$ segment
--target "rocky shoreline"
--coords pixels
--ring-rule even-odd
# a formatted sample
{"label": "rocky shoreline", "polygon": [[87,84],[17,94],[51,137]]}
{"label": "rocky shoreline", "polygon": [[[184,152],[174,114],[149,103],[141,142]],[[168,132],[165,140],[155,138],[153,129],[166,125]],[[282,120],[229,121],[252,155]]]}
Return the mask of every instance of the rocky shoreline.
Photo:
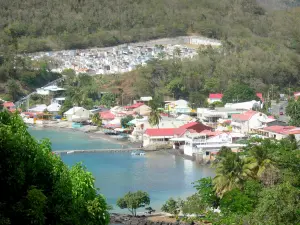
{"label": "rocky shoreline", "polygon": [[[112,213],[111,216],[110,220],[110,224],[115,224],[134,225],[194,225],[194,223],[193,222],[189,223],[181,221],[177,221],[174,219],[170,219],[166,216],[162,215],[156,215],[158,214],[152,215],[147,215],[137,216],[135,217],[131,215],[123,214]],[[154,220],[151,218],[155,217],[155,219]]]}

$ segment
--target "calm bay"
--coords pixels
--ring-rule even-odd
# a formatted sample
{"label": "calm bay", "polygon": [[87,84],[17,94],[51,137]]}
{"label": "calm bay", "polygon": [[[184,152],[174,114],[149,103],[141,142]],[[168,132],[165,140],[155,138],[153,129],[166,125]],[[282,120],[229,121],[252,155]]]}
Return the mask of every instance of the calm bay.
{"label": "calm bay", "polygon": [[[115,205],[117,198],[123,196],[126,192],[140,190],[146,191],[150,194],[151,202],[151,206],[160,212],[161,205],[170,197],[179,197],[183,198],[195,193],[192,182],[202,178],[214,175],[214,170],[206,166],[202,166],[176,155],[160,151],[162,152],[147,152],[146,156],[133,156],[128,152],[114,152],[92,153],[67,154],[61,156],[63,161],[68,165],[71,166],[78,162],[82,162],[93,174],[96,180],[95,183],[97,188],[100,188],[100,192],[106,196],[108,203],[112,205],[115,212],[122,212],[127,213],[127,210],[122,211]],[[49,138],[52,144],[52,150],[97,149],[120,148],[120,145],[101,139],[90,139],[88,135],[84,133],[71,131],[34,128],[29,128],[30,133],[39,140],[43,138]]]}

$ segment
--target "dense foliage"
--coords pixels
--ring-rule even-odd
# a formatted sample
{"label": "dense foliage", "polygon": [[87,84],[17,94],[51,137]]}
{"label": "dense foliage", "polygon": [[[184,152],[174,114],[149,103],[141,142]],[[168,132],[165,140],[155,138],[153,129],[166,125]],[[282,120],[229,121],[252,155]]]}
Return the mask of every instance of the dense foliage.
{"label": "dense foliage", "polygon": [[104,197],[100,195],[94,185],[94,179],[91,173],[86,170],[82,165],[78,164],[69,169],[62,161],[59,156],[52,153],[49,141],[45,140],[40,142],[36,141],[28,132],[26,127],[18,115],[11,115],[6,112],[0,112],[0,163],[1,167],[0,171],[1,189],[2,193],[0,196],[0,224],[68,224],[72,225],[81,224],[108,224],[109,220],[108,207]]}
{"label": "dense foliage", "polygon": [[124,197],[118,199],[117,201],[117,205],[122,209],[126,209],[126,208],[135,216],[137,215],[136,210],[139,208],[145,207],[150,204],[150,198],[148,192],[138,191],[136,192],[128,192],[128,193],[124,195]]}
{"label": "dense foliage", "polygon": [[[266,11],[254,0],[222,0],[192,0],[188,1],[176,0],[132,0],[128,1],[114,0],[87,0],[83,1],[73,0],[62,1],[54,0],[31,0],[25,1],[16,0],[0,2],[0,76],[4,87],[0,92],[9,94],[10,98],[18,98],[21,93],[9,93],[7,86],[13,87],[20,86],[24,89],[40,78],[35,70],[26,68],[20,60],[14,60],[17,53],[56,49],[84,48],[92,46],[109,46],[125,42],[133,42],[161,37],[195,34],[222,40],[223,45],[222,49],[216,50],[211,49],[201,50],[199,57],[191,62],[183,62],[179,60],[171,61],[152,62],[149,66],[138,71],[139,77],[136,81],[131,74],[125,78],[123,83],[113,83],[112,87],[129,85],[129,90],[124,90],[124,98],[130,98],[144,95],[173,96],[177,98],[188,98],[197,106],[205,105],[205,100],[209,92],[221,92],[226,90],[231,83],[243,83],[253,88],[257,91],[267,93],[271,84],[276,94],[280,91],[287,93],[286,87],[291,86],[291,91],[299,85],[300,39],[300,34],[299,30],[300,18],[299,8],[288,8],[284,10]],[[280,5],[291,6],[296,6],[299,1],[286,0]],[[272,6],[275,1],[269,0],[263,0],[263,4]],[[11,79],[17,82],[7,83]]]}
{"label": "dense foliage", "polygon": [[[289,136],[288,138],[280,140],[266,139],[256,139],[250,140],[243,152],[235,153],[225,147],[220,151],[214,164],[216,168],[216,175],[213,179],[209,178],[204,178],[194,183],[198,192],[186,199],[177,210],[176,213],[180,210],[185,214],[202,215],[202,218],[191,218],[188,220],[199,220],[209,222],[213,224],[228,225],[233,224],[256,225],[260,224],[264,225],[287,224],[295,225],[300,223],[300,153],[295,136]],[[177,205],[177,201],[168,201],[165,205]],[[217,207],[220,211],[220,213],[213,212]]]}
{"label": "dense foliage", "polygon": [[289,120],[290,125],[297,126],[299,127],[300,125],[300,100],[299,98],[296,100],[292,99],[290,100],[286,109],[286,112],[289,117],[290,115],[290,122]]}

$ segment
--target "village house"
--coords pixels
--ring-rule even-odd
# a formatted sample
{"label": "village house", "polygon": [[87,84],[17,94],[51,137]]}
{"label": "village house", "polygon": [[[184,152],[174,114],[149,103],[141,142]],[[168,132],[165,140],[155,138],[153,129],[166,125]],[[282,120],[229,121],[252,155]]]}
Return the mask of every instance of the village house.
{"label": "village house", "polygon": [[151,111],[151,108],[143,103],[141,102],[139,102],[132,105],[128,106],[126,106],[124,108],[125,110],[130,112],[130,111],[135,113],[133,114],[137,114],[143,116],[149,116]]}
{"label": "village house", "polygon": [[270,119],[263,113],[251,110],[250,110],[240,114],[238,114],[232,115],[232,123],[231,121],[232,131],[235,132],[245,134],[253,133],[257,131],[257,129],[259,129],[266,126],[266,124]]}
{"label": "village house", "polygon": [[178,138],[176,144],[180,145],[186,133],[199,133],[202,131],[207,130],[211,130],[211,128],[201,123],[197,122],[191,122],[181,126],[178,128],[149,128],[145,130],[143,137],[143,146],[154,145],[164,144],[168,144],[170,143],[170,139],[174,138]]}
{"label": "village house", "polygon": [[104,125],[108,124],[113,120],[115,119],[115,115],[110,111],[101,111],[103,112],[99,112],[99,115],[102,120],[102,124]]}
{"label": "village house", "polygon": [[203,108],[197,108],[197,118],[206,125],[215,128],[217,128],[220,123],[224,122],[224,120],[231,120],[233,115],[240,114],[246,111],[247,110],[230,108],[220,107],[216,107],[215,109]]}
{"label": "village house", "polygon": [[63,114],[66,118],[68,121],[79,122],[88,120],[90,116],[92,113],[88,110],[82,107],[74,107],[70,109]]}
{"label": "village house", "polygon": [[295,135],[296,140],[299,141],[300,139],[300,129],[299,127],[291,126],[282,126],[277,125],[273,126],[265,127],[263,128],[258,130],[257,133],[258,134],[262,137],[265,138],[273,138],[279,140],[286,138],[290,135]]}
{"label": "village house", "polygon": [[12,112],[14,112],[16,110],[15,106],[16,105],[12,102],[6,101],[8,102],[4,102],[2,105],[4,110],[5,109],[9,111]]}
{"label": "village house", "polygon": [[209,93],[209,98],[207,100],[208,103],[211,104],[215,102],[222,102],[223,94],[221,93],[211,93],[210,95]]}
{"label": "village house", "polygon": [[244,135],[232,133],[213,132],[205,130],[199,133],[188,133],[185,138],[185,143],[183,147],[183,153],[199,162],[208,162],[213,161],[218,153],[222,147],[228,147],[233,151],[237,151],[246,145],[234,143],[234,140],[241,139],[239,138],[244,138]]}
{"label": "village house", "polygon": [[165,111],[167,111],[171,113],[176,115],[181,114],[187,114],[191,113],[192,110],[190,106],[189,108],[189,104],[188,101],[184,100],[178,100],[176,101],[172,101],[165,104]]}

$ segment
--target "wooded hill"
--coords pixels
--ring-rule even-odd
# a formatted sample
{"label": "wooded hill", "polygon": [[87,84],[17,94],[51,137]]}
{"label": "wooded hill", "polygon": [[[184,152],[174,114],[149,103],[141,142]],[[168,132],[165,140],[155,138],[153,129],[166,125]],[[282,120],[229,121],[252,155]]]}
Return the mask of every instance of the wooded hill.
{"label": "wooded hill", "polygon": [[[31,83],[34,79],[33,70],[22,62],[11,60],[16,53],[46,50],[78,48],[109,46],[125,42],[134,42],[154,38],[192,34],[197,34],[222,40],[224,48],[222,53],[213,51],[201,52],[199,60],[192,62],[183,62],[177,63],[167,62],[153,63],[148,67],[136,72],[139,82],[150,76],[152,84],[145,82],[139,85],[134,85],[135,89],[130,91],[138,95],[150,94],[154,92],[169,94],[174,93],[178,89],[176,96],[189,97],[191,93],[197,94],[201,93],[205,94],[209,91],[221,91],[226,88],[229,82],[243,82],[261,91],[267,91],[271,84],[280,89],[289,85],[297,87],[300,73],[300,8],[295,8],[273,11],[263,8],[254,0],[125,0],[26,0],[0,1],[0,50],[1,54],[0,67],[0,80],[3,87],[1,92],[8,92],[6,81],[11,80],[16,81],[20,87],[35,87]],[[296,1],[288,2],[287,6],[293,6]],[[148,89],[135,90],[139,87],[152,87]],[[216,81],[217,85],[211,87],[210,83]],[[123,82],[117,81],[121,87]],[[30,71],[30,77],[26,71]],[[128,79],[124,78],[128,84]]]}

